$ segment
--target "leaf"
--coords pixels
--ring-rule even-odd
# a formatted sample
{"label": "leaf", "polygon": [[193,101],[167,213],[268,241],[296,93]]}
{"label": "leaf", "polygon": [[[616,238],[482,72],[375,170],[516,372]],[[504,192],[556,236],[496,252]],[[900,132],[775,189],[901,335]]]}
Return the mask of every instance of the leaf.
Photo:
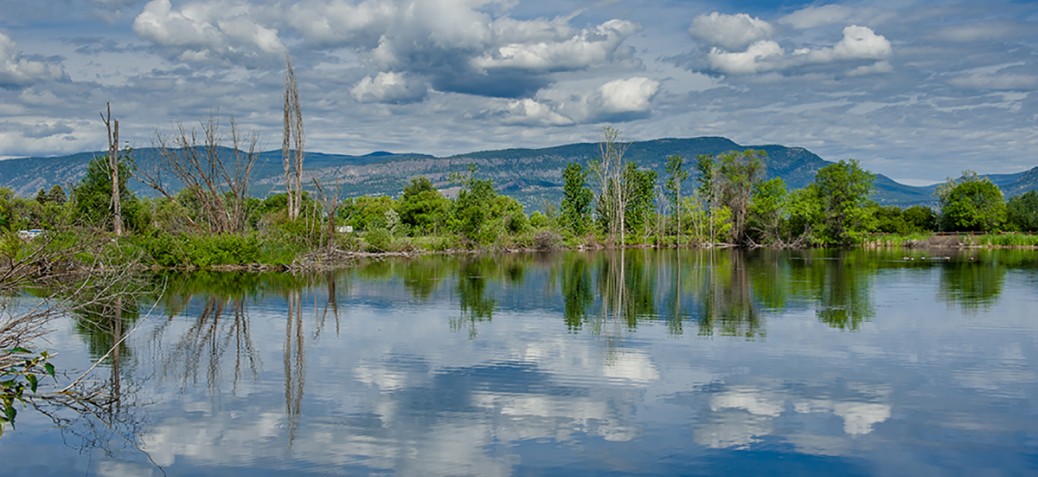
{"label": "leaf", "polygon": [[6,406],[4,410],[6,418],[9,422],[13,423],[15,419],[17,412],[16,408],[12,405]]}
{"label": "leaf", "polygon": [[30,388],[33,393],[36,393],[38,383],[38,379],[36,375],[34,374],[27,374],[26,377],[30,385]]}
{"label": "leaf", "polygon": [[47,374],[53,378],[56,379],[55,374],[55,369],[54,365],[48,362],[44,364],[44,367]]}
{"label": "leaf", "polygon": [[27,349],[22,347],[15,347],[4,351],[10,353],[15,353],[28,354],[32,352]]}

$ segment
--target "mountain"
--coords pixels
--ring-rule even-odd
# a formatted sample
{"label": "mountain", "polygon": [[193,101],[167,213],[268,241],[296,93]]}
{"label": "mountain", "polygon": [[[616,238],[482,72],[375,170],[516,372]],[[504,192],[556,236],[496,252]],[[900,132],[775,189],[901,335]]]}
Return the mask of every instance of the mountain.
{"label": "mountain", "polygon": [[[439,188],[449,190],[458,185],[451,180],[452,173],[465,173],[471,165],[476,165],[479,177],[491,178],[500,191],[516,198],[530,208],[541,209],[545,203],[557,203],[561,196],[562,171],[569,162],[586,163],[599,155],[598,143],[579,143],[539,149],[509,149],[475,152],[446,157],[414,153],[395,153],[380,151],[361,156],[315,153],[307,153],[304,164],[306,185],[316,178],[328,191],[338,184],[344,197],[372,194],[398,195],[412,177],[425,175]],[[803,148],[777,145],[743,146],[723,137],[701,137],[697,138],[667,138],[630,143],[625,157],[642,167],[656,170],[662,181],[665,176],[666,156],[680,154],[692,163],[699,154],[716,154],[735,150],[760,149],[766,152],[766,176],[781,177],[790,189],[803,187],[812,181],[817,170],[831,163]],[[89,159],[105,154],[97,152],[55,157],[33,157],[0,161],[0,187],[11,188],[21,195],[29,195],[58,183],[67,189],[84,175]],[[934,186],[917,187],[900,184],[885,176],[877,174],[875,199],[880,203],[903,206],[934,203]],[[277,150],[259,153],[252,174],[252,194],[262,197],[283,189],[282,152]],[[1008,197],[1038,188],[1038,167],[1021,173],[990,175],[991,180],[1001,187]],[[156,148],[144,148],[133,151],[139,170],[151,168],[159,156]],[[156,195],[142,183],[135,180],[130,185],[137,193],[150,196]],[[231,149],[222,149],[220,153],[229,157]],[[691,191],[693,178],[684,188]]]}

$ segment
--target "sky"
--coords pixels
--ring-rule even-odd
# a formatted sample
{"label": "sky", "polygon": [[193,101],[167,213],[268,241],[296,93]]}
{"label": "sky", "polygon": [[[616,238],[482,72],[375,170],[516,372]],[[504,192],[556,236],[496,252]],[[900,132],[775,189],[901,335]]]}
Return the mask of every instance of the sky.
{"label": "sky", "polygon": [[446,155],[511,147],[542,147],[600,140],[604,126],[616,127],[627,141],[672,137],[724,136],[744,145],[778,144],[804,147],[828,160],[857,159],[866,168],[914,186],[937,182],[968,169],[984,173],[1012,173],[1038,166],[1038,2],[1004,1],[743,2],[654,0],[129,0],[0,0],[0,158],[106,150],[106,132],[98,113],[110,102],[125,144],[148,148],[180,122],[190,128],[213,116],[259,136],[261,149],[280,149],[286,56],[292,60],[304,116],[307,150],[358,155],[378,150]]}

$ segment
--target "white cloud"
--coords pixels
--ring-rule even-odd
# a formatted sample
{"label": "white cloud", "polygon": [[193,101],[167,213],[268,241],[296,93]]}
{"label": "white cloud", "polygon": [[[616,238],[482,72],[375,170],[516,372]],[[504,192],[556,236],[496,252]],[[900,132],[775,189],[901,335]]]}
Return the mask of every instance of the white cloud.
{"label": "white cloud", "polygon": [[544,91],[539,95],[538,99],[523,99],[509,103],[503,112],[506,117],[502,120],[507,124],[516,124],[532,126],[558,126],[632,120],[649,115],[652,109],[652,100],[659,92],[660,82],[643,76],[610,81],[592,89],[581,83]]}
{"label": "white cloud", "polygon": [[719,46],[729,50],[733,50],[743,48],[754,43],[771,37],[773,30],[772,26],[767,22],[744,13],[731,15],[714,12],[708,15],[700,15],[694,18],[689,31],[692,36],[711,45]]}
{"label": "white cloud", "polygon": [[[730,52],[718,47],[712,47],[707,56],[710,67],[720,72],[728,74],[752,74],[780,70],[803,65],[870,60],[884,60],[893,55],[892,45],[884,36],[876,34],[871,28],[851,24],[843,29],[843,38],[833,46],[815,49],[809,48],[799,48],[788,54],[777,42],[770,40],[761,40],[750,45],[744,52]],[[890,72],[892,67],[889,62],[880,61],[870,65],[857,67],[847,72],[849,76]]]}
{"label": "white cloud", "polygon": [[391,72],[380,72],[376,75],[365,77],[355,84],[351,90],[351,94],[357,101],[366,102],[408,103],[423,100],[427,93],[427,85],[420,81],[410,78],[405,73]]}
{"label": "white cloud", "polygon": [[843,5],[829,4],[830,5],[811,6],[798,10],[779,19],[778,22],[792,27],[798,29],[808,29],[820,26],[840,23],[845,21],[850,17],[853,12],[851,8]]}
{"label": "white cloud", "polygon": [[730,53],[718,48],[712,48],[708,56],[711,67],[726,74],[750,74],[777,69],[778,65],[772,61],[784,56],[784,52],[778,43],[768,40],[763,40],[752,44],[746,51]]}
{"label": "white cloud", "polygon": [[511,102],[508,106],[507,110],[508,114],[504,120],[505,124],[511,124],[533,126],[562,126],[574,124],[572,120],[562,115],[555,111],[549,106],[533,99],[527,98]]}
{"label": "white cloud", "polygon": [[892,55],[892,47],[890,43],[884,36],[876,34],[871,28],[857,25],[851,25],[843,28],[843,37],[837,44],[830,48],[823,48],[815,50],[809,49],[801,49],[794,51],[794,55],[804,55],[808,62],[819,63],[826,63],[834,61],[868,59],[878,60],[888,58]]}
{"label": "white cloud", "polygon": [[60,63],[39,61],[26,58],[18,49],[14,41],[4,33],[0,31],[0,88],[14,86],[25,86],[39,81],[68,78]]}
{"label": "white cloud", "polygon": [[599,88],[599,95],[601,108],[599,112],[604,113],[636,113],[647,112],[651,107],[650,101],[659,89],[659,82],[650,78],[640,77],[617,80],[606,83]]}
{"label": "white cloud", "polygon": [[358,3],[344,0],[313,0],[296,3],[286,11],[286,21],[304,36],[307,41],[319,46],[335,47],[353,44],[365,44],[371,47],[376,46],[380,35],[387,30],[398,10],[393,2],[371,0]]}
{"label": "white cloud", "polygon": [[[504,68],[516,68],[540,71],[584,69],[593,65],[607,62],[625,38],[639,29],[633,22],[618,20],[610,20],[594,28],[582,30],[567,38],[538,39],[532,42],[512,43],[501,46],[474,59],[474,64],[481,69]],[[507,22],[515,28],[522,29],[523,25],[519,22]],[[503,36],[509,36],[511,32],[501,32]]]}
{"label": "white cloud", "polygon": [[257,9],[239,1],[194,2],[183,5],[179,10],[174,10],[169,0],[152,0],[134,20],[133,29],[137,34],[172,52],[182,61],[204,61],[221,59],[250,63],[280,60],[286,49],[279,37],[277,29],[263,25],[255,19]]}

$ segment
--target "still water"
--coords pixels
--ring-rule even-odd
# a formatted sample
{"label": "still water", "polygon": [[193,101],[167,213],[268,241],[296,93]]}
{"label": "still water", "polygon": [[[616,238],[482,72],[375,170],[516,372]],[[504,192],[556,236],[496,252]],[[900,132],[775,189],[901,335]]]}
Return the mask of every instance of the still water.
{"label": "still water", "polygon": [[3,475],[193,476],[208,475],[786,475],[1034,475],[1038,467],[1038,253],[1015,251],[929,252],[628,251],[620,253],[437,257],[362,262],[328,274],[196,274],[153,277],[151,297],[58,321],[45,346],[59,354],[54,363],[73,377],[125,336],[114,357],[92,375],[92,384],[120,397],[119,403],[86,415],[58,407],[20,413],[17,428],[0,437]]}

